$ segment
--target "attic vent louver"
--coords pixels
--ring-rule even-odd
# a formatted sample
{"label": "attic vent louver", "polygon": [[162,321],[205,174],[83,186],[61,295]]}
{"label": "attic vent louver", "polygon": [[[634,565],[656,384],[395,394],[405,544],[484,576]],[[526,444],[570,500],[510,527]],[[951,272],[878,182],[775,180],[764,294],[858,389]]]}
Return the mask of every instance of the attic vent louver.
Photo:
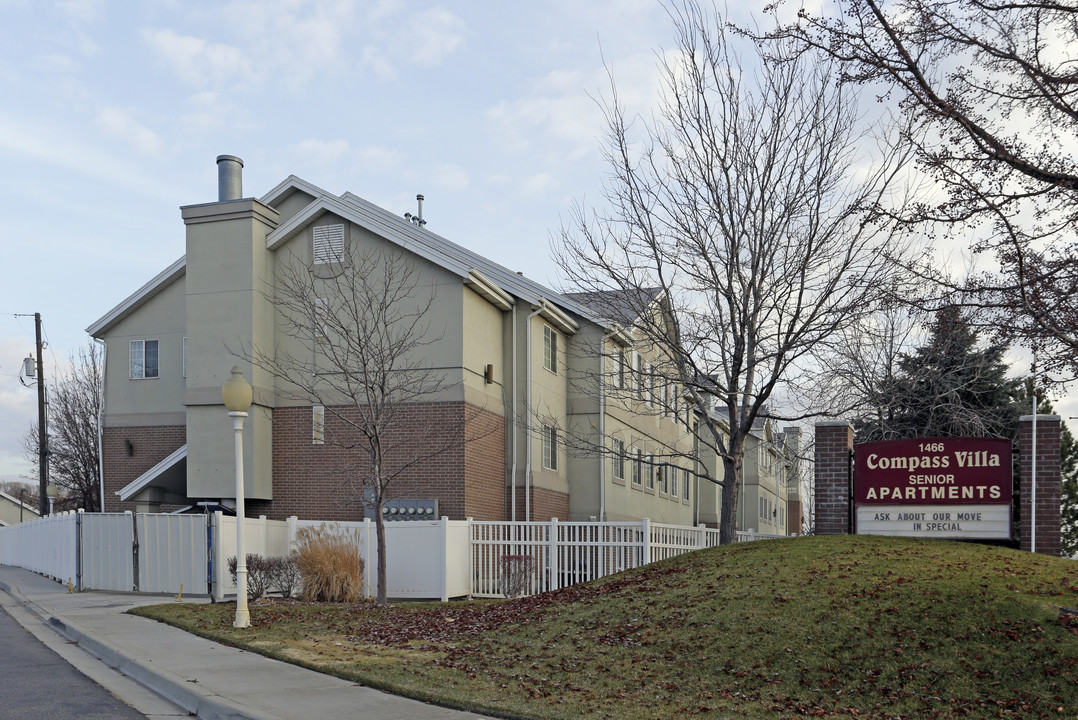
{"label": "attic vent louver", "polygon": [[341,223],[337,225],[315,226],[313,230],[313,255],[315,264],[325,264],[337,262],[341,262],[344,254],[344,227]]}

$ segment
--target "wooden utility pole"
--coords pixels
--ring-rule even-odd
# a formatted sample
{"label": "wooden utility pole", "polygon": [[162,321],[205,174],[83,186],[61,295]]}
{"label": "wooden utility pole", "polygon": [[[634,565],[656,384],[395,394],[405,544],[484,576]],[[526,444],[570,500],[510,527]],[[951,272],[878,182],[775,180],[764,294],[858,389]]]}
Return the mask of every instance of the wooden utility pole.
{"label": "wooden utility pole", "polygon": [[40,313],[35,313],[36,354],[37,368],[38,414],[39,468],[39,515],[44,518],[48,513],[48,499],[47,495],[48,477],[48,446],[45,379],[44,379],[42,334]]}

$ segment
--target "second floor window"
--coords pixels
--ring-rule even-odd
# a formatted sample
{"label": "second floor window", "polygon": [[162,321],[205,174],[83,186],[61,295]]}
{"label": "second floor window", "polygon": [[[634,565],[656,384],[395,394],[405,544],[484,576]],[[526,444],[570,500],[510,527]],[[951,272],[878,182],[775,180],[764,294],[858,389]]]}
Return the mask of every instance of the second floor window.
{"label": "second floor window", "polygon": [[613,439],[613,475],[614,479],[625,480],[625,452],[624,441],[617,439]]}
{"label": "second floor window", "polygon": [[543,432],[542,441],[543,467],[546,469],[556,471],[558,467],[557,430],[555,426],[551,425],[543,425]]}
{"label": "second floor window", "polygon": [[549,326],[544,325],[544,344],[543,367],[550,372],[557,374],[557,364],[558,336],[557,332]]}
{"label": "second floor window", "polygon": [[130,342],[130,379],[144,379],[157,378],[159,374],[158,352],[159,340],[136,340]]}

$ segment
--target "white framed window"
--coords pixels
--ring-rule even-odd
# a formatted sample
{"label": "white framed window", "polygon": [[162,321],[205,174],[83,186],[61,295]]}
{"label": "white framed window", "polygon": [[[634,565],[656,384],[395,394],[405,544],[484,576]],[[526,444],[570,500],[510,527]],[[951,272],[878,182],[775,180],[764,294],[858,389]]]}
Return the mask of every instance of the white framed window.
{"label": "white framed window", "polygon": [[344,253],[344,224],[314,226],[312,235],[313,245],[313,254],[314,264],[327,264],[342,261]]}
{"label": "white framed window", "polygon": [[542,444],[543,467],[548,470],[558,471],[558,465],[557,428],[552,425],[543,425]]}
{"label": "white framed window", "polygon": [[668,466],[669,480],[669,493],[672,498],[678,498],[680,493],[679,488],[679,475],[680,469],[674,466]]}
{"label": "white framed window", "polygon": [[612,473],[614,478],[620,480],[625,480],[625,449],[624,442],[619,439],[613,439],[612,443],[613,447],[613,455],[612,459],[613,465],[613,469]]}
{"label": "white framed window", "polygon": [[558,359],[558,332],[548,325],[544,325],[544,345],[543,368],[555,374],[558,373],[557,365]]}
{"label": "white framed window", "polygon": [[634,382],[633,386],[637,399],[643,399],[643,389],[642,364],[642,358],[639,354],[634,352],[634,366],[633,370]]}
{"label": "white framed window", "polygon": [[656,472],[658,481],[659,491],[662,494],[669,494],[669,466],[665,464],[656,467]]}
{"label": "white framed window", "polygon": [[632,478],[631,480],[633,485],[638,486],[642,485],[642,451],[637,447],[634,452],[631,472]]}
{"label": "white framed window", "polygon": [[618,389],[623,389],[625,381],[625,370],[624,349],[614,342],[612,351],[610,355],[611,366],[610,385]]}
{"label": "white framed window", "polygon": [[655,490],[655,475],[654,456],[649,455],[646,461],[644,470],[645,474],[645,487],[650,490]]}
{"label": "white framed window", "polygon": [[150,379],[159,377],[159,340],[135,340],[130,342],[130,379]]}
{"label": "white framed window", "polygon": [[655,396],[654,392],[655,388],[655,377],[652,373],[650,364],[644,361],[643,365],[644,401],[650,405],[653,403]]}
{"label": "white framed window", "polygon": [[687,469],[683,469],[682,486],[682,498],[685,502],[690,500],[690,471]]}
{"label": "white framed window", "polygon": [[324,444],[325,438],[325,407],[321,405],[312,406],[312,444],[316,445],[320,445]]}

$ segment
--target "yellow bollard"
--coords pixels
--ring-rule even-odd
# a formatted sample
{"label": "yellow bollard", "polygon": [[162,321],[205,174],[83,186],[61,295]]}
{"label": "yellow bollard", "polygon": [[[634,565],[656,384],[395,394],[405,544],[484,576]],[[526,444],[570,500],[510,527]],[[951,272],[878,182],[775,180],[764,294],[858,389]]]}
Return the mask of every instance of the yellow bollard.
{"label": "yellow bollard", "polygon": [[73,587],[72,580],[69,576],[69,578],[67,586],[67,590],[68,594],[72,594],[73,592]]}
{"label": "yellow bollard", "polygon": [[182,597],[183,585],[181,582],[179,593],[176,597],[176,601],[178,602],[182,602]]}

